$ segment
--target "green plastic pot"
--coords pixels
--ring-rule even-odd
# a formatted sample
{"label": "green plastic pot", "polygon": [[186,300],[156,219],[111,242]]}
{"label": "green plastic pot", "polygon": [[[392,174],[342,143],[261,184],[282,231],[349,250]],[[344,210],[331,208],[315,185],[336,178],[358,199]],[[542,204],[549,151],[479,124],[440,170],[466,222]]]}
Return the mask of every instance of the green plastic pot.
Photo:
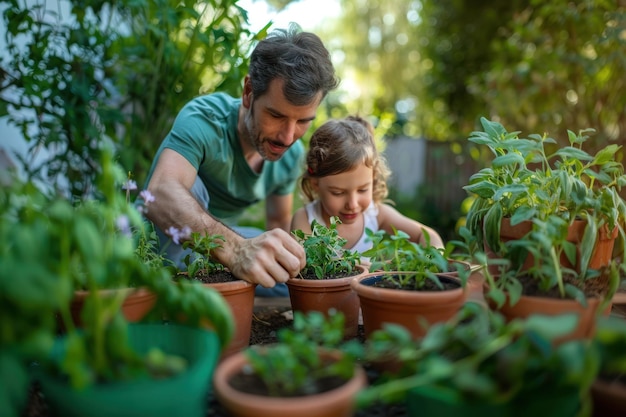
{"label": "green plastic pot", "polygon": [[[141,352],[146,352],[154,346],[170,354],[180,355],[188,361],[188,368],[183,372],[171,378],[161,379],[146,379],[94,385],[84,390],[75,390],[64,380],[42,372],[37,377],[41,384],[42,391],[53,415],[60,417],[147,417],[206,417],[207,399],[212,387],[211,380],[220,352],[220,342],[214,331],[170,324],[134,324],[129,326],[129,338],[134,348]],[[60,338],[57,348],[61,349],[64,341]]]}
{"label": "green plastic pot", "polygon": [[30,383],[29,376],[20,356],[10,349],[4,348],[0,348],[0,416],[5,417],[17,417],[23,415],[27,403],[28,391]]}

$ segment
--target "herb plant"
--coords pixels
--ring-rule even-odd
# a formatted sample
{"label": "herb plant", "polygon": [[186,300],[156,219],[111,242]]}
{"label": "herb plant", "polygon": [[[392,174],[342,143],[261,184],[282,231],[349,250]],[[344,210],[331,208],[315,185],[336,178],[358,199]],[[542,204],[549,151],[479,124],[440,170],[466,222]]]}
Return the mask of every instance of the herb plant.
{"label": "herb plant", "polygon": [[[218,293],[202,286],[189,283],[176,284],[172,282],[170,273],[162,266],[146,262],[137,250],[144,232],[142,215],[118,190],[125,176],[115,163],[112,151],[104,151],[97,183],[98,198],[72,203],[61,196],[40,188],[34,183],[16,178],[12,188],[6,187],[0,193],[0,261],[3,266],[0,275],[3,291],[1,298],[6,320],[2,320],[2,344],[12,346],[15,350],[31,353],[22,357],[40,362],[51,367],[53,371],[68,378],[73,386],[82,387],[98,382],[125,379],[144,373],[156,366],[151,360],[161,355],[140,356],[128,345],[127,324],[120,310],[126,295],[125,289],[132,285],[144,287],[158,296],[154,314],[159,318],[166,312],[186,315],[188,325],[199,325],[202,320],[210,320],[223,345],[229,342],[233,329],[232,316],[227,304]],[[47,354],[56,335],[55,314],[49,314],[52,310],[59,315],[65,329],[66,354],[50,362]],[[88,290],[88,295],[81,313],[82,327],[76,328],[70,312],[70,301],[76,289]],[[98,292],[103,289],[123,289],[103,298]],[[172,363],[180,363],[176,358],[158,362],[166,368]]]}
{"label": "herb plant", "polygon": [[295,230],[291,232],[303,246],[306,254],[306,267],[299,273],[302,278],[316,277],[318,279],[326,279],[347,276],[351,275],[357,264],[360,264],[360,256],[359,252],[343,249],[347,241],[338,234],[337,225],[341,223],[338,217],[334,216],[330,218],[330,224],[329,228],[313,219],[311,226],[312,230],[312,234],[306,234],[301,230]]}
{"label": "herb plant", "polygon": [[[518,132],[508,132],[501,124],[481,118],[483,131],[473,131],[468,140],[479,145],[486,146],[494,156],[490,166],[481,170],[470,178],[470,183],[463,188],[476,197],[467,215],[467,227],[477,238],[481,246],[485,244],[499,255],[505,250],[500,239],[500,227],[503,217],[510,217],[511,225],[516,225],[526,220],[537,219],[545,223],[551,215],[559,216],[570,224],[576,219],[588,220],[585,234],[585,241],[594,243],[601,227],[611,231],[619,227],[622,247],[624,240],[623,224],[626,217],[626,204],[619,194],[622,186],[626,185],[626,178],[623,165],[614,158],[620,146],[613,144],[608,145],[592,156],[582,148],[594,129],[581,130],[578,134],[568,130],[569,145],[550,152],[556,141],[546,135],[533,134],[521,139]],[[579,270],[586,271],[594,244],[581,246],[583,253],[580,257]],[[572,251],[565,247],[569,256]]]}
{"label": "herb plant", "polygon": [[357,396],[358,407],[362,408],[377,402],[393,403],[404,400],[412,388],[429,387],[444,391],[463,404],[479,403],[498,404],[526,411],[525,402],[539,397],[551,402],[553,396],[563,393],[577,395],[589,407],[589,400],[586,394],[595,378],[598,368],[598,361],[590,347],[590,342],[581,340],[555,345],[550,342],[574,328],[577,319],[575,315],[565,315],[550,317],[536,315],[524,320],[518,319],[507,323],[501,315],[476,303],[466,303],[452,320],[432,326],[423,338],[414,340],[405,328],[391,324],[373,333],[363,347],[362,357],[367,361],[376,361],[392,359],[399,364],[399,370],[375,381]]}
{"label": "herb plant", "polygon": [[322,379],[336,377],[343,381],[350,379],[355,371],[356,358],[347,350],[336,360],[326,361],[321,352],[339,349],[343,340],[344,330],[344,318],[341,312],[331,313],[326,316],[322,312],[312,311],[306,314],[296,311],[294,315],[293,327],[279,330],[277,343],[265,346],[252,346],[245,351],[250,364],[249,372],[258,376],[263,382],[270,396],[291,396],[311,394],[319,392],[319,384]]}
{"label": "herb plant", "polygon": [[184,257],[183,262],[186,266],[190,278],[196,277],[200,272],[209,273],[226,270],[224,265],[214,259],[211,255],[214,250],[222,247],[221,241],[224,242],[224,237],[220,235],[202,234],[197,232],[193,232],[190,239],[183,242],[183,248],[192,250]]}
{"label": "herb plant", "polygon": [[396,275],[385,274],[383,278],[391,285],[397,287],[418,290],[423,288],[430,281],[443,290],[443,286],[437,274],[458,271],[463,284],[469,271],[463,264],[451,262],[450,257],[454,247],[448,244],[444,250],[430,245],[428,236],[425,231],[427,244],[423,246],[411,241],[409,235],[404,232],[396,230],[394,234],[390,234],[383,230],[376,231],[366,230],[367,235],[374,245],[367,251],[363,252],[363,256],[370,257],[370,271],[381,271],[408,272]]}

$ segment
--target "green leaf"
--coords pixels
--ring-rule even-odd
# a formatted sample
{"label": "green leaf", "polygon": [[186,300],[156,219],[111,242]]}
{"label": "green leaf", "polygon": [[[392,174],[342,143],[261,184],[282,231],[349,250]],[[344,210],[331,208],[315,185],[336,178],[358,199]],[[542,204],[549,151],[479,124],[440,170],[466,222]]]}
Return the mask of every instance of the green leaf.
{"label": "green leaf", "polygon": [[502,219],[502,207],[498,204],[494,204],[487,212],[484,217],[483,224],[483,228],[485,236],[485,240],[490,248],[494,251],[499,251],[501,246],[500,235],[500,231]]}
{"label": "green leaf", "polygon": [[567,146],[569,147],[564,147],[557,150],[554,154],[554,156],[559,157],[565,161],[569,159],[573,160],[582,161],[589,161],[593,160],[593,157],[583,150],[575,147]]}
{"label": "green leaf", "polygon": [[617,152],[620,148],[620,146],[616,144],[610,144],[603,148],[597,153],[593,159],[593,165],[602,165],[613,161]]}
{"label": "green leaf", "polygon": [[522,206],[517,208],[511,217],[510,222],[511,226],[517,225],[525,221],[529,221],[533,218],[537,216],[538,210],[534,207]]}
{"label": "green leaf", "polygon": [[525,327],[529,330],[537,333],[547,340],[553,340],[570,334],[576,327],[578,323],[578,315],[575,313],[566,313],[561,315],[550,316],[538,314],[533,314],[527,317]]}
{"label": "green leaf", "polygon": [[491,137],[498,138],[503,135],[507,133],[503,125],[495,121],[491,121],[484,117],[480,117],[480,122],[482,126],[484,131]]}
{"label": "green leaf", "polygon": [[523,157],[517,153],[506,153],[508,154],[500,155],[493,159],[492,164],[493,168],[501,168],[510,166],[513,167],[518,165],[522,167],[526,165]]}

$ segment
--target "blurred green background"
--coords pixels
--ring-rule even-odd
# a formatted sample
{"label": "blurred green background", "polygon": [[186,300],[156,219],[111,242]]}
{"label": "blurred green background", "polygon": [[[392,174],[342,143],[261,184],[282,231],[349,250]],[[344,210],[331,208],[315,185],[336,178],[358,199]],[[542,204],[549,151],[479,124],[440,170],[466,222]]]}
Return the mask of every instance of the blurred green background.
{"label": "blurred green background", "polygon": [[[626,1],[513,1],[505,2],[433,0],[339,0],[339,12],[327,17],[313,29],[300,22],[307,30],[315,30],[329,47],[342,84],[327,97],[305,142],[314,128],[329,118],[355,113],[369,117],[376,126],[377,140],[389,159],[401,148],[412,157],[392,164],[391,197],[402,212],[432,226],[449,240],[462,222],[467,196],[461,187],[492,155],[482,154],[466,140],[481,116],[501,122],[509,131],[521,131],[523,135],[546,132],[563,144],[567,139],[567,130],[597,129],[591,143],[599,148],[610,142],[625,144],[626,132]],[[32,4],[1,0],[3,53],[0,57],[0,119],[17,132],[29,151],[9,156],[24,174],[36,178],[75,200],[93,195],[93,178],[99,167],[100,144],[107,141],[116,145],[120,162],[139,184],[143,184],[152,158],[181,106],[196,95],[219,90],[239,96],[250,50],[272,27],[271,22],[251,30],[248,12],[237,0],[211,1],[138,0],[49,2]],[[244,223],[263,227],[263,204],[248,211]],[[260,1],[276,12],[298,1]],[[414,182],[398,180],[405,175]]]}

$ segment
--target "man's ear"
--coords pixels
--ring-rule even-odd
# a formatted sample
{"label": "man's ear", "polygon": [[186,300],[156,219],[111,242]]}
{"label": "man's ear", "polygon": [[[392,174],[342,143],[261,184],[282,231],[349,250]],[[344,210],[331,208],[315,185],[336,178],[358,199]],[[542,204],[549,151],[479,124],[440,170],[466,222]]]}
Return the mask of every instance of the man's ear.
{"label": "man's ear", "polygon": [[244,83],[242,97],[242,104],[246,109],[250,109],[253,99],[251,82],[250,81],[250,76],[246,75],[244,79]]}

